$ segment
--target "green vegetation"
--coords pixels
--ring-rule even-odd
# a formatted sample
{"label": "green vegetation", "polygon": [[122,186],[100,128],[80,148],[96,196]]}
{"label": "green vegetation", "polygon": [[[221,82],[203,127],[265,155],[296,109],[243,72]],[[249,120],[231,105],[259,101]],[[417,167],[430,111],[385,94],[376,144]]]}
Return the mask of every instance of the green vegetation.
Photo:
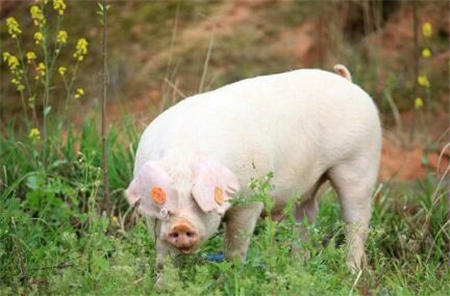
{"label": "green vegetation", "polygon": [[[111,190],[115,208],[111,216],[101,213],[101,158],[96,123],[87,121],[80,136],[70,130],[63,141],[59,129],[49,130],[51,150],[47,174],[43,174],[42,165],[36,157],[31,139],[10,136],[1,138],[3,186],[0,203],[0,267],[2,295],[31,294],[158,294],[152,289],[155,279],[155,251],[144,220],[125,213],[128,207],[121,194],[131,175],[134,151],[137,141],[137,134],[131,122],[111,131],[109,139],[109,167]],[[280,223],[269,220],[260,222],[252,241],[246,265],[231,262],[213,263],[201,258],[200,254],[221,251],[222,239],[220,235],[211,240],[194,256],[180,258],[167,271],[167,284],[164,294],[202,294],[251,295],[265,294],[290,295],[295,294],[310,295],[387,294],[410,295],[447,294],[450,288],[449,235],[446,223],[445,188],[438,185],[438,180],[430,173],[426,179],[415,184],[385,184],[374,199],[374,215],[367,245],[368,269],[359,277],[350,274],[345,265],[346,253],[338,203],[333,192],[326,192],[322,201],[318,222],[310,226],[311,240],[306,247],[311,255],[309,259],[290,251],[301,243],[295,231],[293,220],[288,217]],[[264,185],[257,197],[262,200],[270,188]]]}
{"label": "green vegetation", "polygon": [[[260,221],[252,239],[247,262],[209,262],[200,255],[222,251],[223,235],[217,235],[201,248],[196,255],[179,258],[165,269],[165,290],[157,292],[152,288],[155,281],[155,251],[145,219],[130,211],[122,192],[130,182],[139,135],[135,117],[121,117],[108,131],[107,158],[112,208],[105,211],[103,200],[102,152],[98,115],[87,116],[80,122],[73,123],[65,110],[79,112],[82,101],[92,97],[91,114],[101,114],[95,102],[98,85],[92,82],[99,69],[100,33],[97,26],[87,33],[83,27],[98,21],[95,4],[91,10],[72,4],[62,22],[62,0],[58,7],[49,6],[44,24],[35,9],[33,19],[21,26],[10,20],[1,32],[3,58],[1,92],[14,107],[8,120],[3,119],[0,141],[0,295],[70,295],[74,294],[135,295],[139,294],[204,295],[448,295],[450,290],[450,238],[446,183],[431,170],[423,180],[406,183],[387,183],[378,189],[373,199],[373,215],[367,246],[367,269],[359,275],[352,275],[345,265],[346,250],[338,200],[333,192],[327,189],[323,194],[319,216],[315,224],[308,226],[311,238],[309,242],[301,242],[291,212],[294,200],[286,206],[286,217],[282,222],[273,221],[270,216]],[[139,40],[144,48],[149,46],[148,56],[170,48],[174,17],[179,16],[180,27],[189,28],[203,13],[217,10],[222,2],[211,2],[201,7],[193,2],[159,1],[151,5],[114,3],[109,20],[122,19],[109,25],[111,64],[111,86],[121,94],[132,94],[136,85],[141,92],[150,77],[131,75],[142,62],[142,50],[126,49]],[[278,47],[251,51],[271,41],[278,42],[282,28],[295,28],[312,12],[319,14],[312,4],[296,1],[275,7],[272,2],[254,9],[258,18],[273,21],[262,25],[256,21],[238,25],[240,34],[217,37],[208,72],[217,80],[206,81],[208,86],[218,86],[242,78],[275,71],[288,70],[294,57],[281,55]],[[152,74],[152,81],[161,81],[166,74],[170,80],[178,75],[186,78],[189,91],[197,90],[207,50],[207,38],[191,43],[174,45],[174,63],[166,68],[166,54],[146,74]],[[390,98],[405,95],[399,109],[428,109],[433,96],[449,89],[437,70],[419,82],[421,102],[411,96],[412,83],[403,76],[390,73],[381,95],[381,110],[391,112]],[[365,61],[357,46],[350,47],[339,62],[351,61],[356,73],[355,82],[377,93],[377,60]],[[267,208],[271,208],[270,178],[252,182],[255,198],[264,202]],[[426,46],[437,52],[443,45],[434,41],[424,30]],[[428,53],[422,51],[421,62],[428,75]],[[22,42],[23,53],[15,53],[19,35]],[[82,36],[88,36],[89,54],[83,41],[77,48]],[[35,30],[43,34],[39,44],[35,44]],[[60,26],[67,29],[68,37],[61,33]],[[46,122],[45,139],[40,127]],[[176,74],[176,69],[181,63],[185,67]],[[32,45],[34,55],[27,55]],[[160,104],[168,104],[164,96]],[[26,30],[28,24],[33,30]]]}

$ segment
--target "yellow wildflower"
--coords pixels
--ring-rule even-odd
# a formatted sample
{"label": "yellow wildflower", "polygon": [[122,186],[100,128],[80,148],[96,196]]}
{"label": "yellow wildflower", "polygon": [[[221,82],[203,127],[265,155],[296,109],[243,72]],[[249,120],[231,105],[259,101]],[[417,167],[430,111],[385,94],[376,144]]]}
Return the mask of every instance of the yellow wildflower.
{"label": "yellow wildflower", "polygon": [[27,62],[30,63],[34,60],[36,59],[36,54],[33,52],[27,52],[26,54]]}
{"label": "yellow wildflower", "polygon": [[57,43],[64,44],[67,42],[68,35],[66,31],[62,30],[60,30],[57,35]]}
{"label": "yellow wildflower", "polygon": [[16,85],[16,87],[17,91],[22,92],[25,88],[25,87],[21,82],[21,78],[20,76],[16,76],[16,78],[13,78],[11,81],[12,84]]}
{"label": "yellow wildflower", "polygon": [[422,57],[425,58],[430,58],[432,54],[431,53],[430,49],[428,48],[426,48],[422,50]]}
{"label": "yellow wildflower", "polygon": [[86,39],[84,38],[80,38],[82,39],[79,39],[76,46],[74,55],[73,56],[77,61],[81,62],[86,54],[87,54],[87,49],[88,43]]}
{"label": "yellow wildflower", "polygon": [[2,53],[3,61],[7,62],[5,61],[9,61],[8,60],[11,55],[9,52],[4,52]]}
{"label": "yellow wildflower", "polygon": [[22,33],[19,24],[14,17],[10,17],[6,19],[6,24],[8,29],[8,33],[10,34],[12,38],[16,39],[18,35]]}
{"label": "yellow wildflower", "polygon": [[76,94],[74,96],[75,99],[79,99],[80,97],[84,95],[84,90],[82,88],[78,88],[76,91]]}
{"label": "yellow wildflower", "polygon": [[415,100],[415,109],[417,110],[421,110],[423,107],[423,102],[422,98],[418,97]]}
{"label": "yellow wildflower", "polygon": [[423,36],[428,38],[432,36],[432,26],[429,22],[425,22],[422,26],[422,32]]}
{"label": "yellow wildflower", "polygon": [[59,15],[64,15],[64,10],[66,9],[66,5],[63,0],[53,0],[53,6],[54,10],[58,11]]}
{"label": "yellow wildflower", "polygon": [[40,139],[40,133],[39,129],[35,128],[32,128],[29,133],[28,137],[33,141],[41,140]]}
{"label": "yellow wildflower", "polygon": [[19,65],[19,61],[17,57],[13,55],[11,55],[8,60],[8,65],[12,71],[13,70],[16,69]]}
{"label": "yellow wildflower", "polygon": [[45,67],[44,63],[40,62],[36,68],[36,70],[38,74],[35,78],[37,80],[45,75],[46,71],[46,67]]}
{"label": "yellow wildflower", "polygon": [[430,87],[430,83],[426,75],[420,75],[417,80],[419,85],[426,88]]}
{"label": "yellow wildflower", "polygon": [[34,39],[36,44],[40,44],[40,43],[44,38],[43,34],[40,32],[36,32],[34,35]]}
{"label": "yellow wildflower", "polygon": [[35,108],[35,96],[32,96],[28,98],[28,106],[33,109]]}
{"label": "yellow wildflower", "polygon": [[9,66],[11,70],[15,70],[19,65],[19,61],[17,57],[13,55],[10,55],[10,56],[8,60],[8,66]]}
{"label": "yellow wildflower", "polygon": [[112,219],[112,224],[115,226],[119,226],[118,220],[117,216],[113,216]]}
{"label": "yellow wildflower", "polygon": [[42,10],[38,7],[38,6],[34,5],[30,8],[31,19],[32,18],[35,26],[42,27],[46,22],[46,20]]}
{"label": "yellow wildflower", "polygon": [[58,68],[58,71],[61,76],[64,76],[67,70],[67,68],[63,66],[62,66]]}
{"label": "yellow wildflower", "polygon": [[8,52],[3,52],[2,56],[4,61],[7,62],[8,66],[10,70],[13,74],[18,70],[18,66],[20,65],[19,61],[17,57],[13,55]]}

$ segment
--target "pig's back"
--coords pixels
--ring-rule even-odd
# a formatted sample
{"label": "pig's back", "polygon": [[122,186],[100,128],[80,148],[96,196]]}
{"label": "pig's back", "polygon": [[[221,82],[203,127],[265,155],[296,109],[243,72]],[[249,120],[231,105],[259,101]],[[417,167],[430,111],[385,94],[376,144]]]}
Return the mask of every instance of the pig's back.
{"label": "pig's back", "polygon": [[253,78],[234,83],[210,92],[188,98],[164,112],[148,126],[141,138],[136,157],[135,174],[143,163],[151,159],[174,157],[185,159],[196,155],[217,160],[231,169],[243,183],[247,184],[251,176],[263,175],[270,171],[274,172],[275,180],[281,187],[290,187],[291,183],[307,186],[327,168],[361,150],[379,145],[380,127],[377,111],[370,97],[357,86],[335,74],[319,70],[298,70],[290,72]]}

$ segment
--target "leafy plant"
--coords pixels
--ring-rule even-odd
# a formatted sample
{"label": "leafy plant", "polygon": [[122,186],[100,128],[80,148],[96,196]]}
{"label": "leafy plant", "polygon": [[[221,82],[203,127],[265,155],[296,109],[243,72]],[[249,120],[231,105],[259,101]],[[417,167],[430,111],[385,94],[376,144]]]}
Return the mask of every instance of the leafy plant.
{"label": "leafy plant", "polygon": [[[32,50],[24,52],[21,38],[22,30],[18,21],[13,17],[7,18],[6,23],[10,37],[16,41],[17,56],[7,51],[2,52],[3,61],[7,64],[12,77],[11,81],[15,86],[20,95],[26,124],[29,125],[28,109],[31,108],[33,116],[33,122],[28,136],[37,144],[41,139],[41,131],[39,127],[39,118],[37,112],[37,103],[41,103],[42,129],[43,138],[41,143],[43,167],[47,170],[48,148],[48,135],[47,131],[48,117],[52,109],[50,99],[51,95],[50,91],[54,86],[54,75],[56,71],[61,75],[66,95],[65,109],[67,110],[69,99],[80,99],[84,94],[83,88],[78,87],[74,94],[74,84],[76,80],[79,65],[84,59],[88,51],[88,41],[84,38],[78,39],[73,54],[75,61],[69,78],[67,68],[61,65],[57,69],[57,62],[60,55],[68,41],[69,35],[62,27],[66,6],[64,0],[53,0],[51,7],[49,0],[40,0],[30,6],[30,16],[35,27],[34,42],[40,51],[39,54]],[[55,30],[52,30],[52,19],[48,18],[51,9],[57,14],[56,19]]]}

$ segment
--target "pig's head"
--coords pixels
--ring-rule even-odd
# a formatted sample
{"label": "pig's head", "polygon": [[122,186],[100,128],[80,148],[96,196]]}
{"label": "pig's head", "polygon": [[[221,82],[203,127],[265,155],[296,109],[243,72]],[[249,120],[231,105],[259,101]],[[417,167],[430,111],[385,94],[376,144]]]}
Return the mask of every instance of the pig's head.
{"label": "pig's head", "polygon": [[140,170],[125,192],[126,198],[131,205],[139,203],[138,209],[142,214],[158,220],[158,239],[183,253],[192,253],[204,242],[218,230],[223,215],[231,205],[229,200],[233,199],[238,189],[238,181],[232,172],[221,164],[211,161],[196,161],[181,169],[163,161],[148,161]]}

